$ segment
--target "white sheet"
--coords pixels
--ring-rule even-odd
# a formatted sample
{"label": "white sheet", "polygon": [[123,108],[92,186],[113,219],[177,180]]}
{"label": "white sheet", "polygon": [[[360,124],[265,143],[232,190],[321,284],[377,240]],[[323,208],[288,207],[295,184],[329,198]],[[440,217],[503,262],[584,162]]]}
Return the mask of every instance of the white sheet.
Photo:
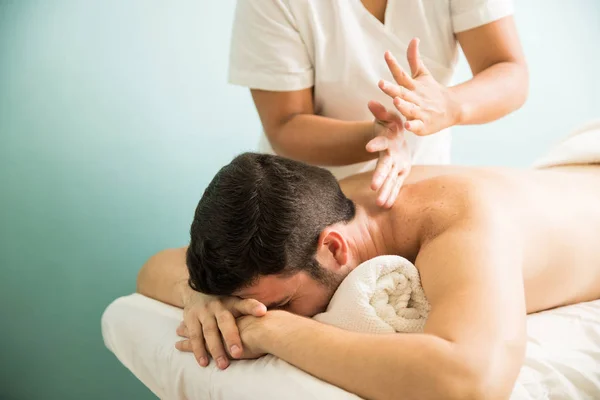
{"label": "white sheet", "polygon": [[536,168],[542,168],[565,165],[578,164],[595,164],[600,163],[600,119],[589,121],[577,127],[568,135],[560,141],[544,155],[537,160],[532,167]]}
{"label": "white sheet", "polygon": [[[106,345],[124,365],[161,399],[196,399],[229,400],[281,399],[294,400],[316,399],[347,400],[360,398],[343,390],[319,380],[272,356],[267,356],[255,361],[234,361],[226,371],[219,371],[212,362],[207,368],[199,367],[191,354],[179,352],[173,347],[178,338],[175,332],[183,311],[137,294],[133,294],[118,299],[108,306],[102,317],[102,332]],[[539,313],[528,317],[528,343],[526,360],[520,374],[512,399],[517,400],[533,399],[572,400],[600,399],[600,300]]]}
{"label": "white sheet", "polygon": [[105,311],[102,317],[102,330],[105,344],[129,370],[161,399],[195,399],[227,400],[286,399],[318,399],[347,400],[360,398],[315,378],[273,356],[266,356],[260,359],[235,361],[224,371],[219,370],[212,361],[208,367],[203,368],[198,365],[192,354],[180,352],[174,348],[175,341],[180,340],[175,331],[182,318],[182,310],[137,294],[116,299]]}

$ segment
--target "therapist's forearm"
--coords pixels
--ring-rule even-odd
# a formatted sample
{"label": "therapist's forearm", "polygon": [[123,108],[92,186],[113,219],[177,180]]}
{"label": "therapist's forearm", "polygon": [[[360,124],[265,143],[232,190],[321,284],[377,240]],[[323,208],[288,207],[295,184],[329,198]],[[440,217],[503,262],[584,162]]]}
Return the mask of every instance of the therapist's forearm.
{"label": "therapist's forearm", "polygon": [[423,334],[364,334],[346,331],[308,319],[290,315],[272,319],[271,328],[267,328],[261,340],[265,343],[264,350],[321,379],[364,398],[375,399],[393,399],[401,397],[407,399],[439,399],[470,398],[477,397],[479,388],[475,374],[461,360],[456,348],[450,342],[435,336]]}
{"label": "therapist's forearm", "polygon": [[501,62],[491,66],[477,74],[470,80],[450,88],[454,98],[460,106],[458,125],[482,124],[494,121],[520,108],[526,100],[528,92],[528,75],[527,68],[524,64],[516,62]]}
{"label": "therapist's forearm", "polygon": [[365,146],[374,136],[374,121],[344,121],[312,114],[296,114],[278,127],[277,132],[271,134],[269,138],[271,145],[276,153],[282,156],[313,164],[324,166],[341,166],[368,161],[377,157],[379,153],[370,153],[366,151]]}

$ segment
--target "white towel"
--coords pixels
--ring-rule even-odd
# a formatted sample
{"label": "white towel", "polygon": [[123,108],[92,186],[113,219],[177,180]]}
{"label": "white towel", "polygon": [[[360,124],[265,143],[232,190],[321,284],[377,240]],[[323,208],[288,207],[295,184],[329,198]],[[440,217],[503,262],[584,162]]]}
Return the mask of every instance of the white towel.
{"label": "white towel", "polygon": [[539,159],[533,164],[534,168],[542,168],[565,165],[584,164],[593,164],[600,163],[600,119],[590,121],[573,130],[569,135],[558,143],[546,154]]}
{"label": "white towel", "polygon": [[335,293],[326,311],[315,316],[316,320],[348,330],[366,333],[387,333],[400,332],[409,333],[422,332],[429,312],[430,306],[425,296],[416,267],[410,261],[398,256],[385,255],[374,258],[363,263],[353,270],[342,282]]}

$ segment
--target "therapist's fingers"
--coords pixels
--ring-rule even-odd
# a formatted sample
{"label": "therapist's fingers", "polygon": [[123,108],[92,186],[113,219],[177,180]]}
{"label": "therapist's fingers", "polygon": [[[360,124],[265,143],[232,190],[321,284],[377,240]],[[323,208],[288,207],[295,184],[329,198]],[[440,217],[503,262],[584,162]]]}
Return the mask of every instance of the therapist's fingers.
{"label": "therapist's fingers", "polygon": [[188,314],[184,320],[187,330],[191,344],[192,350],[198,363],[202,366],[208,365],[208,356],[205,347],[203,334],[200,322],[197,317],[193,314]]}
{"label": "therapist's fingers", "polygon": [[379,134],[378,130],[381,131],[385,129],[389,129],[396,128],[391,124],[396,124],[396,127],[401,130],[403,129],[403,121],[401,116],[397,113],[388,111],[385,106],[380,103],[376,101],[370,101],[368,104],[368,108],[376,119],[374,129],[374,133],[377,137]]}
{"label": "therapist's fingers", "polygon": [[383,80],[378,81],[378,87],[385,93],[389,96],[393,98],[398,97],[412,103],[419,105],[420,103],[420,99],[414,92],[396,84]]}
{"label": "therapist's fingers", "polygon": [[410,121],[406,121],[404,125],[405,129],[408,130],[413,133],[420,136],[426,134],[425,127],[423,121],[418,119],[415,119]]}
{"label": "therapist's fingers", "polygon": [[369,152],[379,152],[385,150],[389,147],[389,140],[387,137],[383,136],[378,136],[368,142],[366,146],[366,150]]}
{"label": "therapist's fingers", "polygon": [[385,181],[381,187],[378,194],[376,202],[377,206],[384,206],[386,203],[391,193],[393,188],[396,181],[396,178],[398,174],[398,169],[396,165],[393,165]]}
{"label": "therapist's fingers", "polygon": [[369,109],[375,118],[376,119],[381,121],[400,122],[401,120],[399,116],[394,113],[388,111],[384,105],[376,101],[369,101],[368,106]]}
{"label": "therapist's fingers", "polygon": [[407,51],[407,58],[411,71],[413,78],[423,75],[429,74],[429,72],[425,66],[420,56],[419,49],[419,44],[420,42],[418,38],[413,38],[409,44]]}
{"label": "therapist's fingers", "polygon": [[242,356],[242,343],[237,325],[233,316],[229,311],[224,309],[216,314],[216,320],[219,329],[231,356],[235,358]]}
{"label": "therapist's fingers", "polygon": [[396,181],[392,190],[384,206],[386,208],[391,208],[394,204],[398,196],[400,190],[408,173],[408,169],[404,168],[397,176]]}
{"label": "therapist's fingers", "polygon": [[392,189],[390,194],[384,204],[383,207],[388,209],[392,207],[398,195],[402,182],[397,180],[394,185]]}
{"label": "therapist's fingers", "polygon": [[415,90],[415,85],[414,80],[409,76],[399,64],[394,56],[388,51],[386,51],[384,58],[392,75],[397,83],[405,87],[410,90]]}
{"label": "therapist's fingers", "polygon": [[408,102],[396,96],[393,101],[394,106],[397,108],[400,113],[410,120],[418,119],[423,120],[423,115],[421,110],[418,106],[413,103]]}
{"label": "therapist's fingers", "polygon": [[379,160],[374,171],[371,184],[371,189],[376,191],[380,189],[383,183],[385,182],[389,175],[393,165],[393,159],[389,156],[382,156]]}
{"label": "therapist's fingers", "polygon": [[202,330],[206,346],[210,354],[216,362],[219,369],[225,369],[229,364],[226,352],[225,352],[222,341],[220,332],[215,318],[211,316],[207,316],[202,321]]}

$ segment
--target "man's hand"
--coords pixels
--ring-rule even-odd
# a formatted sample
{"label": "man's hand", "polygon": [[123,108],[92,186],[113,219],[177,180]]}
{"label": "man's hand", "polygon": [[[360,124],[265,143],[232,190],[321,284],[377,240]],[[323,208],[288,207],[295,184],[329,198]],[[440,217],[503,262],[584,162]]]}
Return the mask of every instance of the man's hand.
{"label": "man's hand", "polygon": [[379,157],[372,179],[371,188],[378,192],[377,205],[388,209],[394,204],[403,183],[411,168],[411,156],[403,131],[403,122],[400,116],[389,111],[380,103],[371,100],[369,104],[369,109],[375,118],[375,138],[367,143],[366,148],[367,152],[379,152]]}
{"label": "man's hand", "polygon": [[[237,326],[243,347],[243,351],[235,358],[240,359],[255,359],[264,356],[267,352],[265,349],[265,334],[267,329],[273,329],[282,324],[282,318],[290,314],[284,311],[278,310],[268,311],[263,317],[256,317],[252,315],[241,316],[236,319]],[[185,339],[177,343],[177,348],[182,351],[192,352],[191,335],[183,321],[177,329],[177,334]]]}
{"label": "man's hand", "polygon": [[183,351],[193,351],[196,359],[201,366],[207,366],[209,362],[207,351],[216,361],[219,368],[224,370],[229,365],[228,354],[234,358],[241,358],[245,352],[235,318],[245,315],[251,315],[255,317],[263,317],[267,310],[263,304],[253,299],[240,299],[236,297],[222,297],[210,296],[195,292],[184,302],[184,320],[178,329],[177,333],[190,339],[176,343],[176,349]]}
{"label": "man's hand", "polygon": [[398,63],[394,56],[389,52],[385,52],[385,60],[397,84],[380,80],[379,87],[382,91],[391,97],[396,108],[407,120],[403,127],[419,136],[429,135],[456,124],[460,119],[460,104],[454,99],[450,90],[436,81],[424,64],[420,57],[418,48],[419,40],[415,38],[408,45],[407,56],[411,71],[412,77],[407,74]]}
{"label": "man's hand", "polygon": [[263,339],[266,326],[276,317],[277,313],[284,312],[275,310],[274,311],[270,311],[263,317],[259,318],[252,316],[244,316],[237,319],[237,322],[241,338],[244,345],[244,351],[241,358],[249,359],[253,359],[261,357],[266,354],[264,347],[264,343]]}

